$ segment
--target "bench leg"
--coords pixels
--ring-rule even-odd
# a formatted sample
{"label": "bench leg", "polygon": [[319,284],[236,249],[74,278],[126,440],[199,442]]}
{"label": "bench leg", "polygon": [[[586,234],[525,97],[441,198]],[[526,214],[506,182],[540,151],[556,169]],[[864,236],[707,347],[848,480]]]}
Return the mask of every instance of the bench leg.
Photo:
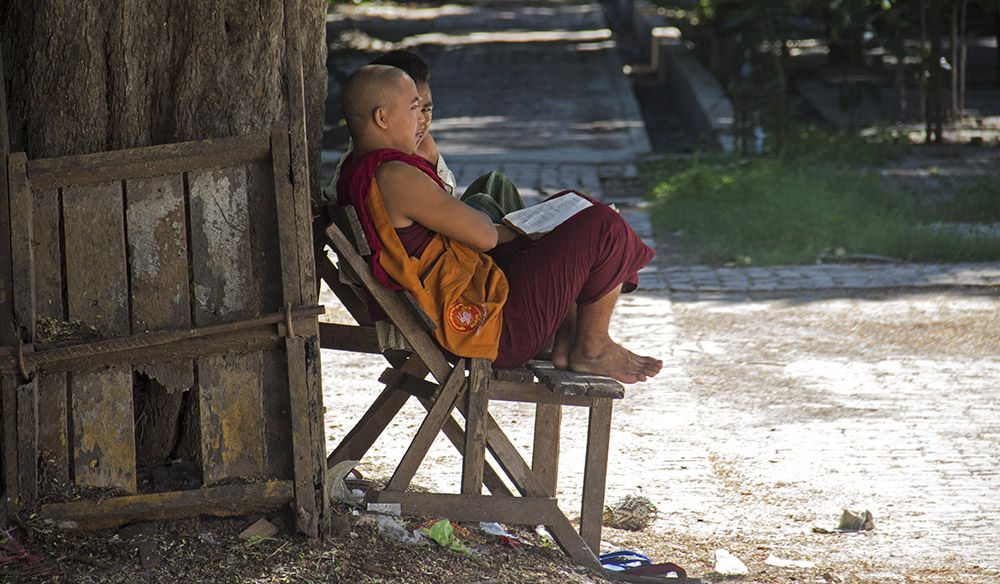
{"label": "bench leg", "polygon": [[532,469],[543,483],[549,490],[549,495],[555,497],[557,492],[558,480],[558,468],[560,449],[562,409],[560,404],[536,404],[532,453]]}
{"label": "bench leg", "polygon": [[455,406],[466,386],[465,377],[465,361],[461,359],[457,365],[453,368],[434,403],[421,424],[416,434],[385,488],[389,491],[405,491],[431,446],[434,440],[441,431]]}
{"label": "bench leg", "polygon": [[606,398],[596,400],[590,410],[588,430],[580,527],[581,537],[596,555],[600,553],[602,522],[606,483],[608,454],[611,427],[612,401]]}
{"label": "bench leg", "polygon": [[488,412],[488,384],[491,367],[490,362],[482,359],[472,359],[469,363],[468,389],[466,395],[466,426],[461,489],[462,495],[480,495],[482,490],[485,461],[486,426],[485,416]]}

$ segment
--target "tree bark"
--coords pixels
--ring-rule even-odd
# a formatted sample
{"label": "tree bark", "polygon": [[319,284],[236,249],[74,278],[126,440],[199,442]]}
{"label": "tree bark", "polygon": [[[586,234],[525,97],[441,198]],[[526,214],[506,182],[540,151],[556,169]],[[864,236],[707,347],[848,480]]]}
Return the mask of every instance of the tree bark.
{"label": "tree bark", "polygon": [[[58,0],[6,0],[0,4],[0,46],[8,95],[7,114],[11,151],[26,151],[29,160],[268,131],[273,121],[287,119],[286,42],[299,44],[302,60],[310,170],[310,193],[319,192],[318,169],[326,87],[325,0],[96,0],[76,3]],[[175,444],[184,443],[177,417],[183,393],[159,392],[155,398],[177,403],[151,404],[150,411],[173,412],[147,427],[139,451],[148,462],[167,458]],[[296,4],[300,26],[286,39],[285,1]]]}
{"label": "tree bark", "polygon": [[[285,40],[282,0],[175,0],[66,2],[57,0],[9,0],[0,6],[6,81],[8,86],[11,151],[25,151],[29,159],[85,153],[265,131],[272,122],[287,115],[284,72]],[[309,144],[319,145],[326,89],[325,66],[325,2],[321,0],[286,0],[299,5],[301,27],[290,40],[302,46]],[[313,175],[318,168],[319,147],[311,151]]]}

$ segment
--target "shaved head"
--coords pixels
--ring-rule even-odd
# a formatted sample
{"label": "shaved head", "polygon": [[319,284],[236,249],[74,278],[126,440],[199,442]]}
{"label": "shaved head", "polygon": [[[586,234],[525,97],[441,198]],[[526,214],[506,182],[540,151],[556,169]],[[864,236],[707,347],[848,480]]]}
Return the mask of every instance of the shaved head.
{"label": "shaved head", "polygon": [[351,75],[346,84],[342,96],[342,108],[352,136],[356,142],[361,138],[377,109],[391,107],[398,98],[401,91],[412,87],[414,83],[406,73],[398,68],[386,65],[366,65]]}

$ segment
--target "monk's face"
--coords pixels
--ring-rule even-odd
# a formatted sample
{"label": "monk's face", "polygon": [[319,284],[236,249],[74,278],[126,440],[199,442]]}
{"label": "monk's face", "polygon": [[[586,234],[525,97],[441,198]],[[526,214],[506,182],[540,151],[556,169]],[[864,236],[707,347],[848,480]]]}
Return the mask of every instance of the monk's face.
{"label": "monk's face", "polygon": [[431,90],[428,83],[417,83],[416,88],[420,99],[421,125],[418,138],[418,145],[429,131],[433,113],[433,100]]}
{"label": "monk's face", "polygon": [[388,125],[387,129],[395,147],[400,150],[411,154],[416,152],[417,146],[423,134],[423,119],[420,106],[420,98],[415,85],[409,77],[401,76],[397,85],[397,89],[390,98],[390,105],[386,108]]}

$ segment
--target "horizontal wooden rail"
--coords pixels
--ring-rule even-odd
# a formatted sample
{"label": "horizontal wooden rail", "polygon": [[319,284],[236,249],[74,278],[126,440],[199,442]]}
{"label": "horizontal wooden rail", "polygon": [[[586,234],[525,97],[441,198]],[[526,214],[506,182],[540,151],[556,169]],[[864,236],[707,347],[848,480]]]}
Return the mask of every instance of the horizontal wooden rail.
{"label": "horizontal wooden rail", "polygon": [[270,161],[270,138],[267,132],[243,136],[187,142],[55,158],[29,160],[26,166],[32,189],[40,189],[91,184],[154,176],[170,175],[208,168],[223,168]]}
{"label": "horizontal wooden rail", "polygon": [[98,529],[111,528],[137,521],[169,520],[202,515],[225,516],[236,516],[277,509],[291,502],[294,496],[294,487],[292,481],[270,481],[257,483],[230,485],[191,490],[115,497],[96,502],[88,500],[41,505],[40,517],[57,521],[73,521],[81,529]]}
{"label": "horizontal wooden rail", "polygon": [[149,349],[184,341],[218,335],[246,331],[261,327],[284,324],[286,329],[290,319],[300,319],[317,316],[325,312],[324,306],[297,307],[289,312],[274,313],[251,319],[182,330],[152,332],[121,338],[103,340],[63,347],[16,354],[17,349],[3,348],[7,356],[0,359],[0,368],[4,373],[16,371],[23,368],[30,372],[39,367],[50,366],[60,362],[105,356],[130,352],[140,349]]}

